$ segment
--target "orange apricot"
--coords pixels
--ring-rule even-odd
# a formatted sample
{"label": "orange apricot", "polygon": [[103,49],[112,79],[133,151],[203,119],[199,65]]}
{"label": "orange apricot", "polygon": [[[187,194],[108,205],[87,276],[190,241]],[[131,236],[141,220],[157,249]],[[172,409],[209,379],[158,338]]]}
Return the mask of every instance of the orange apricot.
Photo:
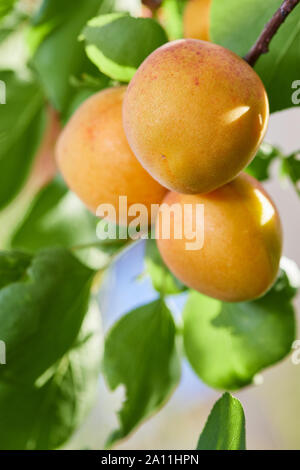
{"label": "orange apricot", "polygon": [[[145,204],[150,217],[151,204],[159,204],[167,191],[147,173],[138,161],[130,149],[125,136],[122,123],[122,103],[126,87],[115,87],[100,92],[87,99],[74,114],[65,127],[58,141],[56,149],[56,154],[58,165],[67,184],[94,213],[100,204],[111,204],[115,209],[117,218],[119,218],[119,196],[127,196],[127,206],[134,204]],[[127,213],[121,216],[126,217]]]}
{"label": "orange apricot", "polygon": [[184,12],[183,19],[184,37],[209,41],[210,39],[209,31],[210,19],[211,0],[189,0],[186,5]]}
{"label": "orange apricot", "polygon": [[[271,287],[277,275],[282,247],[282,233],[280,220],[276,207],[260,183],[246,174],[241,174],[235,180],[208,194],[194,195],[185,195],[169,191],[160,208],[157,217],[156,233],[158,248],[165,263],[177,278],[187,286],[211,297],[230,302],[251,300],[261,296]],[[199,234],[202,230],[203,244],[196,249],[191,244],[189,227],[193,228],[200,242]],[[204,219],[196,221],[196,208],[199,203],[204,210]],[[180,219],[175,217],[175,205],[185,213],[185,218]],[[178,238],[178,227],[182,230],[183,236]],[[188,204],[193,209],[188,213]],[[170,230],[169,240],[165,235]]]}
{"label": "orange apricot", "polygon": [[257,74],[244,60],[225,48],[209,42],[191,39],[171,42],[157,49],[142,63],[130,83],[124,99],[123,110],[123,120],[125,132],[131,149],[144,167],[158,182],[170,189],[178,192],[195,194],[212,191],[235,178],[254,157],[265,134],[269,115],[268,99],[263,85]]}

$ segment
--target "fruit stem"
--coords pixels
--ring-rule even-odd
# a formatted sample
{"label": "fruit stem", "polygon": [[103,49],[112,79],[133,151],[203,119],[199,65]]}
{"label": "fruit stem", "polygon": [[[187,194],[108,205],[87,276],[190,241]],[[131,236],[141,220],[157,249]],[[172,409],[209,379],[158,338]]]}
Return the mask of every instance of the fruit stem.
{"label": "fruit stem", "polygon": [[149,8],[149,9],[152,13],[152,15],[154,15],[156,11],[160,6],[162,2],[162,0],[142,0],[142,4],[143,4]]}
{"label": "fruit stem", "polygon": [[265,26],[263,30],[255,43],[247,54],[244,58],[249,64],[253,67],[261,55],[267,53],[269,50],[269,45],[272,39],[280,27],[284,22],[287,17],[298,4],[299,4],[300,0],[284,0],[279,8],[270,20]]}

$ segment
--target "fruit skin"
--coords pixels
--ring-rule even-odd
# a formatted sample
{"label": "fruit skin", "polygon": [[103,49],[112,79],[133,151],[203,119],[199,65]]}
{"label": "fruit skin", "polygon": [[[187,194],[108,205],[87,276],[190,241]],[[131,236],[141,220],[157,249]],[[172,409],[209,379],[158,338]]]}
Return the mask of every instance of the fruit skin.
{"label": "fruit skin", "polygon": [[198,39],[208,41],[210,40],[209,30],[210,14],[211,4],[211,0],[189,0],[187,3],[184,11],[183,20],[184,37],[189,38]]}
{"label": "fruit skin", "polygon": [[119,196],[128,196],[128,206],[136,203],[145,204],[150,215],[151,204],[159,204],[166,193],[165,189],[160,185],[144,170],[130,149],[125,136],[122,123],[122,103],[126,87],[116,87],[99,92],[88,99],[81,105],[68,122],[59,139],[56,149],[56,156],[59,167],[67,184],[94,213],[100,204],[111,204],[115,207],[118,218]]}
{"label": "fruit skin", "polygon": [[[278,270],[282,247],[282,231],[279,216],[274,204],[261,185],[253,178],[245,174],[241,174],[233,181],[209,194],[195,195],[184,195],[173,192],[168,193],[163,202],[168,206],[161,205],[157,218],[156,233],[158,248],[165,263],[177,278],[186,285],[204,294],[224,301],[233,302],[250,300],[261,296],[269,289],[275,280]],[[193,213],[192,218],[195,228],[195,204],[204,204],[204,241],[202,249],[197,250],[186,250],[186,242],[191,242],[185,238],[179,239],[174,239],[174,227],[172,222],[170,239],[161,239],[162,215],[166,213],[166,207],[178,202],[181,207],[185,204],[193,204]]]}
{"label": "fruit skin", "polygon": [[265,134],[269,114],[268,99],[263,85],[259,77],[245,61],[230,51],[222,47],[208,42],[190,39],[171,42],[157,49],[142,63],[130,83],[124,99],[123,110],[123,122],[128,141],[134,153],[151,175],[168,188],[178,192],[196,194],[210,191],[232,180],[254,157]]}

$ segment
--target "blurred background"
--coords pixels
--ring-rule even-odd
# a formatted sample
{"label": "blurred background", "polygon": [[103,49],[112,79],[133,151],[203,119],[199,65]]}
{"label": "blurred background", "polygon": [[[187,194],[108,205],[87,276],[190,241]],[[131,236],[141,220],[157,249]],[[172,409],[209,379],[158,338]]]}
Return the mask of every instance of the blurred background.
{"label": "blurred background", "polygon": [[[290,355],[286,360],[269,369],[256,379],[256,384],[234,395],[241,400],[245,411],[247,427],[247,449],[300,449],[300,429],[298,425],[300,421],[300,365],[293,365]],[[189,365],[185,362],[182,372],[182,379],[179,386],[165,407],[156,415],[143,424],[129,439],[118,445],[116,449],[194,449],[200,432],[215,401],[221,395],[203,384],[192,371]],[[149,280],[140,276],[143,271],[143,256],[144,246],[142,242],[131,249],[129,264],[125,256],[116,263],[106,275],[98,300],[103,320],[103,327],[105,331],[123,314],[133,308],[155,298],[157,294],[152,288]],[[102,449],[108,435],[117,425],[116,411],[120,408],[124,395],[122,388],[111,394],[104,381],[100,376],[97,402],[83,425],[66,446],[67,449]],[[284,227],[284,255],[293,259],[300,265],[300,212],[299,197],[291,185],[279,181],[277,170],[273,167],[274,175],[265,185],[278,207]],[[268,132],[265,140],[282,148],[285,154],[300,149],[300,107],[271,115]],[[21,59],[26,53],[23,42],[11,36],[1,49],[1,66],[18,68]],[[169,306],[180,323],[180,306],[185,300],[183,295],[179,298],[170,298]],[[22,212],[22,207],[33,188],[28,186],[19,196],[18,210]],[[10,212],[16,210],[9,207],[5,226],[2,227],[0,238],[4,238],[9,226]],[[296,306],[299,318],[300,306],[300,299],[298,295]],[[26,5],[30,7],[38,2],[26,0]]]}

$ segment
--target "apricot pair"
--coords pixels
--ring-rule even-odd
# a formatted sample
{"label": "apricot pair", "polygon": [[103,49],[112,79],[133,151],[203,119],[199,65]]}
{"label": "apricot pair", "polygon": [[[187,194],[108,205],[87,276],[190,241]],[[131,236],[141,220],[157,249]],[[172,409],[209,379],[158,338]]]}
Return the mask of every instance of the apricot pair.
{"label": "apricot pair", "polygon": [[[163,258],[170,269],[184,284],[208,295],[227,301],[247,300],[260,296],[271,286],[277,273],[281,249],[281,226],[276,208],[259,183],[244,175],[237,176],[254,156],[264,136],[268,120],[268,101],[262,82],[248,64],[231,52],[217,45],[197,40],[173,41],[153,52],[139,68],[126,91],[121,87],[103,91],[90,98],[76,111],[61,135],[57,148],[58,164],[68,184],[93,212],[100,203],[110,203],[118,209],[118,196],[127,195],[129,204],[142,203],[150,210],[151,204],[159,204],[165,198],[158,214],[158,246]],[[164,214],[174,203],[183,208],[187,204],[192,207],[189,217],[194,221],[197,204],[204,204],[204,246],[198,250],[186,250],[186,237],[175,238],[175,227],[171,218],[169,239],[162,238],[159,230],[164,222]],[[167,194],[167,188],[174,191]]]}

